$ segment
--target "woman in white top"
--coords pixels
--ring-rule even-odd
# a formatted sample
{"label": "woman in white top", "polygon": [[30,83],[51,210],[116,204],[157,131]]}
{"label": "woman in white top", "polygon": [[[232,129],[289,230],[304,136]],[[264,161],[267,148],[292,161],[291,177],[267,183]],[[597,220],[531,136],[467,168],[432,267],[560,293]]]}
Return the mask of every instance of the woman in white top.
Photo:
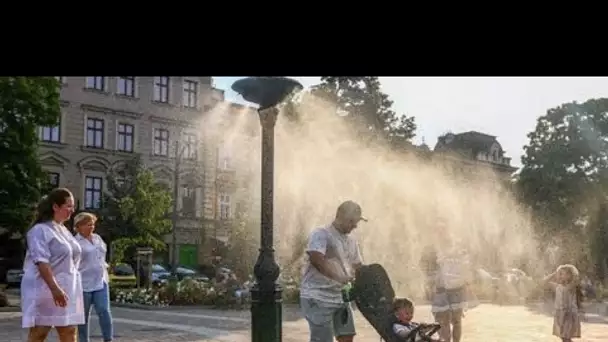
{"label": "woman in white top", "polygon": [[444,227],[440,227],[439,232],[435,240],[437,242],[434,262],[435,270],[432,271],[433,277],[434,292],[432,296],[432,305],[431,310],[435,318],[435,321],[441,325],[439,333],[442,340],[448,342],[460,342],[462,333],[462,319],[464,315],[464,311],[468,305],[468,283],[472,278],[471,267],[466,251],[457,249],[458,244],[452,243],[449,233]]}
{"label": "woman in white top", "polygon": [[38,205],[37,214],[34,226],[26,233],[27,249],[24,265],[24,274],[21,285],[22,326],[29,329],[28,342],[40,342],[45,341],[50,330],[55,326],[60,342],[76,342],[76,326],[84,323],[83,300],[81,281],[78,269],[81,252],[80,246],[69,231],[63,224],[72,215],[74,208],[74,200],[70,190],[59,188],[50,192]]}
{"label": "woman in white top", "polygon": [[104,342],[112,341],[113,337],[113,328],[112,319],[110,311],[109,292],[109,278],[107,270],[106,255],[107,249],[106,245],[100,236],[94,233],[95,225],[97,220],[96,216],[90,213],[83,212],[76,215],[74,219],[74,227],[77,233],[76,238],[82,250],[82,258],[79,269],[81,275],[84,301],[84,314],[85,322],[78,327],[79,342],[89,342],[89,328],[88,324],[90,315],[91,306],[94,306],[98,316]]}

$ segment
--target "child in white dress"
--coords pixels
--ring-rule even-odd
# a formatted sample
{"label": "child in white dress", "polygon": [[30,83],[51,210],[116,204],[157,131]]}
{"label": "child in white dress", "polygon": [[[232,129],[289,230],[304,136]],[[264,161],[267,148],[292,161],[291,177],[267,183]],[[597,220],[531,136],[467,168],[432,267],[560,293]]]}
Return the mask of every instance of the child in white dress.
{"label": "child in white dress", "polygon": [[555,272],[545,277],[544,281],[555,290],[553,335],[561,338],[563,342],[571,342],[573,338],[581,338],[581,329],[580,314],[582,310],[582,293],[579,278],[579,273],[575,266],[568,264],[559,266]]}

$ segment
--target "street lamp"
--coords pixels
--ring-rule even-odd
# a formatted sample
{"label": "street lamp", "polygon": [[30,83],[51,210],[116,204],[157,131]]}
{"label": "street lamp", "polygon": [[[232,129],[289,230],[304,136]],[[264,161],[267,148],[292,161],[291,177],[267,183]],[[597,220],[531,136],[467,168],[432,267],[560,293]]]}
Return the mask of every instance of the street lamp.
{"label": "street lamp", "polygon": [[231,88],[241,95],[245,100],[259,105],[258,111],[262,130],[261,193],[261,246],[254,270],[256,281],[251,291],[251,310],[252,342],[280,342],[282,338],[282,290],[276,282],[280,273],[280,269],[274,257],[273,240],[273,208],[274,168],[274,128],[279,110],[276,106],[289,96],[303,88],[299,82],[283,77],[250,77],[236,81]]}

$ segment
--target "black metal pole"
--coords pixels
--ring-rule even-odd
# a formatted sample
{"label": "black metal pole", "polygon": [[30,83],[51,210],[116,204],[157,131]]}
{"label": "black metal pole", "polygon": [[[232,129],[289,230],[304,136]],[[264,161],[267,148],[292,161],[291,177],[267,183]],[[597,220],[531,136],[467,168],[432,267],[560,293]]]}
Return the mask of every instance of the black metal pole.
{"label": "black metal pole", "polygon": [[261,248],[254,270],[256,281],[251,291],[252,299],[251,309],[252,331],[252,342],[282,342],[282,290],[276,282],[279,276],[280,270],[274,256],[273,241],[273,202],[274,172],[274,129],[278,113],[278,108],[272,107],[258,111],[262,128],[261,183]]}

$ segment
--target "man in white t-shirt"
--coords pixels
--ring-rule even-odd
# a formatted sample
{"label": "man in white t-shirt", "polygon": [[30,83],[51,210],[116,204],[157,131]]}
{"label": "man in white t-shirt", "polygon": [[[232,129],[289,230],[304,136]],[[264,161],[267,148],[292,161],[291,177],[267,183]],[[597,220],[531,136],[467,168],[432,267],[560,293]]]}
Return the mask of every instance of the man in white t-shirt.
{"label": "man in white t-shirt", "polygon": [[362,260],[357,242],[350,234],[357,226],[361,220],[366,221],[361,212],[361,208],[356,202],[346,201],[338,207],[333,223],[327,226],[315,229],[310,235],[307,250],[308,259],[304,267],[304,272],[300,290],[301,304],[304,314],[309,324],[311,342],[332,342],[334,335],[338,342],[352,342],[355,335],[355,330],[352,311],[348,303],[344,303],[341,294],[341,288],[353,278],[356,270],[361,266]]}

